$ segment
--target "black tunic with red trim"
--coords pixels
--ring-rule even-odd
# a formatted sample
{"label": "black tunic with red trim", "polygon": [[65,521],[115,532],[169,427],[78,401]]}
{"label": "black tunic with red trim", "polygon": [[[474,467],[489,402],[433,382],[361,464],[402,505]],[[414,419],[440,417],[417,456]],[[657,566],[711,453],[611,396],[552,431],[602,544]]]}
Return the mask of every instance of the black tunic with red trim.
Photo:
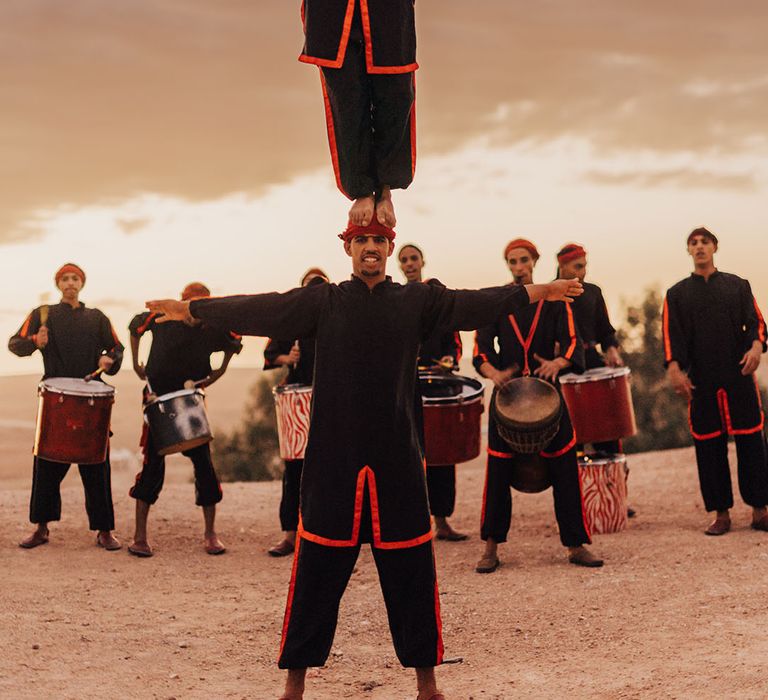
{"label": "black tunic with red trim", "polygon": [[185,323],[173,321],[162,323],[156,323],[156,314],[145,312],[136,315],[128,325],[132,337],[139,338],[148,332],[152,333],[152,343],[146,367],[146,375],[153,392],[159,395],[181,390],[187,380],[200,381],[211,373],[210,357],[212,353],[222,351],[237,354],[242,350],[242,343],[239,337],[229,332],[203,324],[191,327]]}
{"label": "black tunic with red trim", "polygon": [[417,353],[422,342],[438,330],[472,329],[529,304],[525,288],[508,286],[481,290],[452,290],[421,284],[399,285],[387,278],[372,290],[355,276],[348,282],[310,286],[286,292],[193,301],[189,309],[195,318],[244,334],[284,338],[316,336],[316,352],[313,405],[301,492],[302,537],[330,546],[347,546],[357,543],[366,481],[370,500],[374,546],[385,548],[415,546],[431,539],[430,520],[415,410]]}
{"label": "black tunic with red trim", "polygon": [[745,352],[751,348],[754,341],[759,341],[766,351],[766,325],[747,280],[733,274],[716,271],[707,280],[702,276],[694,273],[668,290],[664,303],[663,328],[665,367],[674,359],[687,372],[695,387],[715,389],[745,382],[739,363]]}
{"label": "black tunic with red trim", "polygon": [[571,305],[571,309],[585,350],[585,369],[591,369],[605,365],[597,349],[599,345],[604,354],[609,347],[619,347],[615,329],[610,322],[606,304],[600,287],[591,283],[583,282],[584,291],[582,295],[575,298]]}
{"label": "black tunic with red trim", "polygon": [[359,7],[366,47],[366,67],[368,73],[407,73],[417,69],[416,57],[415,0],[305,0],[302,4],[302,18],[305,34],[305,44],[299,60],[328,68],[339,68],[343,65],[353,17],[356,5]]}
{"label": "black tunic with red trim", "polygon": [[[517,366],[516,377],[527,372],[532,374],[539,366],[534,353],[549,361],[559,356],[572,362],[567,372],[581,372],[584,368],[584,355],[583,346],[569,305],[563,302],[543,302],[523,308],[511,315],[498,318],[495,323],[477,330],[473,361],[477,371],[484,362],[488,362],[500,370]],[[527,353],[523,342],[529,342]],[[498,351],[495,343],[498,338]],[[520,335],[515,331],[516,325]]]}
{"label": "black tunic with red trim", "polygon": [[[106,354],[115,361],[106,374],[115,375],[120,369],[124,349],[105,314],[98,309],[88,308],[81,302],[76,308],[64,302],[48,306],[48,317],[45,324],[48,329],[48,343],[41,351],[44,363],[44,378],[55,377],[84,377],[97,369],[100,357]],[[9,350],[19,356],[30,356],[36,351],[35,337],[41,326],[41,306],[32,311],[15,335],[9,341]]]}

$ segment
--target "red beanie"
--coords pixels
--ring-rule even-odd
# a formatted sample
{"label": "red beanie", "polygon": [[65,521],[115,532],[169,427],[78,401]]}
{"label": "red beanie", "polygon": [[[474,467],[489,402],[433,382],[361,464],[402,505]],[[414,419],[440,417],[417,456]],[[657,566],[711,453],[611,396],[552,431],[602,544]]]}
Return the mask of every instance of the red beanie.
{"label": "red beanie", "polygon": [[181,299],[185,301],[196,298],[206,297],[210,296],[210,290],[203,284],[199,282],[192,282],[187,285],[182,292]]}
{"label": "red beanie", "polygon": [[557,257],[558,263],[564,264],[576,259],[588,256],[586,250],[580,244],[574,243],[567,244],[558,252]]}
{"label": "red beanie", "polygon": [[355,236],[360,235],[384,236],[391,241],[395,240],[396,232],[392,229],[380,223],[375,215],[368,226],[359,226],[350,222],[347,228],[343,233],[339,234],[339,238],[346,242]]}
{"label": "red beanie", "polygon": [[60,267],[55,274],[55,283],[57,287],[60,280],[63,275],[67,273],[76,273],[81,279],[84,286],[86,278],[86,276],[83,270],[77,265],[73,263],[66,263]]}
{"label": "red beanie", "polygon": [[506,260],[510,251],[516,248],[523,248],[527,249],[535,260],[538,260],[540,256],[536,246],[527,239],[519,238],[513,240],[508,243],[504,250],[504,259]]}

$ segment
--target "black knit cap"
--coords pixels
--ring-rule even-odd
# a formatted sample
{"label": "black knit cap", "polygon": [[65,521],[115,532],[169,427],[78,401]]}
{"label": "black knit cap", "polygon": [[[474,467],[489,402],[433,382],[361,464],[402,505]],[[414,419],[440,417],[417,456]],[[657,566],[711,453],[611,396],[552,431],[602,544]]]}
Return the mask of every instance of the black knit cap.
{"label": "black knit cap", "polygon": [[707,229],[708,228],[700,227],[693,230],[688,236],[687,241],[687,245],[689,245],[692,239],[697,236],[703,236],[709,238],[717,246],[719,243],[717,236]]}

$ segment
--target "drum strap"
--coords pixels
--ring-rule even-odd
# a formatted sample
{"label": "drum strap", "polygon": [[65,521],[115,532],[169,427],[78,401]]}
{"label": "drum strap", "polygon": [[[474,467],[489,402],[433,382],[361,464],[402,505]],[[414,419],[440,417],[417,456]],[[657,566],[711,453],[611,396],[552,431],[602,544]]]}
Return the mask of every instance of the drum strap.
{"label": "drum strap", "polygon": [[509,321],[523,349],[524,355],[524,361],[523,376],[530,376],[531,373],[529,363],[529,352],[539,321],[544,300],[539,301],[539,302],[526,339],[523,339],[522,333],[518,324],[513,315],[509,315]]}

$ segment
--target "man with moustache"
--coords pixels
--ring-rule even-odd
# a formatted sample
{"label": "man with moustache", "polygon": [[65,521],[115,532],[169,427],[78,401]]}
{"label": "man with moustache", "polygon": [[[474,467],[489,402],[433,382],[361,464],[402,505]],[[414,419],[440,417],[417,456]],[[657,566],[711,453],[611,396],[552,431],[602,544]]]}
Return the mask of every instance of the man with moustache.
{"label": "man with moustache", "polygon": [[[434,518],[437,539],[455,542],[466,540],[468,536],[455,530],[447,520],[454,513],[456,493],[456,465],[433,465],[427,464],[426,476],[430,510]],[[417,361],[418,367],[439,373],[457,369],[462,353],[462,343],[459,333],[455,331],[446,331],[429,337],[422,343]],[[422,273],[425,263],[422,250],[414,244],[406,244],[401,247],[396,255],[402,272],[408,283],[422,283],[443,286],[439,281],[434,279],[422,280]]]}
{"label": "man with moustache", "polygon": [[[78,298],[87,278],[82,268],[73,263],[66,263],[55,272],[55,283],[62,295],[59,304],[41,306],[32,311],[16,334],[9,341],[9,350],[19,356],[30,356],[38,349],[43,357],[44,369],[43,379],[55,377],[82,378],[98,369],[110,375],[117,374],[122,361],[123,346],[118,339],[108,318],[98,309],[86,307]],[[29,521],[36,525],[34,532],[18,544],[21,548],[30,549],[49,542],[48,523],[61,519],[60,485],[71,465],[35,457],[33,463],[33,476]],[[121,543],[111,534],[114,527],[114,513],[111,490],[111,469],[108,455],[104,463],[79,465],[79,470],[85,493],[85,503],[90,529],[98,531],[96,544],[110,551],[121,549]]]}
{"label": "man with moustache", "polygon": [[287,338],[316,336],[313,409],[302,480],[300,518],[295,557],[284,622],[279,667],[289,669],[283,700],[302,699],[307,666],[323,666],[330,650],[336,626],[339,603],[353,569],[362,542],[371,542],[385,601],[395,648],[402,665],[416,668],[419,700],[443,700],[435,681],[434,666],[442,662],[443,649],[430,520],[415,410],[418,348],[423,340],[440,329],[471,328],[543,298],[561,300],[581,292],[579,282],[560,280],[548,284],[459,291],[421,284],[398,285],[385,275],[387,258],[393,253],[395,232],[374,220],[366,228],[351,223],[342,235],[345,253],[352,259],[353,277],[344,283],[311,285],[282,294],[275,293],[181,302],[171,300],[148,302],[148,308],[170,319],[196,318],[247,334]]}
{"label": "man with moustache", "polygon": [[[289,340],[269,339],[264,351],[264,370],[286,367],[289,371],[283,383],[311,386],[313,381],[315,347],[315,337]],[[271,557],[283,557],[294,553],[299,516],[300,485],[304,459],[284,460],[281,501],[279,508],[279,517],[284,539],[267,551]],[[327,274],[319,268],[314,267],[305,272],[300,282],[300,287],[329,281]]]}
{"label": "man with moustache", "polygon": [[[555,384],[559,373],[567,369],[583,369],[584,356],[569,304],[540,300],[538,304],[520,308],[512,313],[498,316],[493,323],[477,331],[473,363],[481,375],[490,379],[500,388],[517,376],[532,374]],[[564,405],[558,433],[539,455],[549,464],[555,511],[562,543],[568,550],[569,563],[589,567],[600,567],[604,563],[584,546],[591,541],[584,517],[575,438],[567,409]],[[489,418],[487,468],[481,520],[481,538],[487,543],[476,568],[477,573],[492,573],[501,564],[497,553],[498,544],[506,541],[511,521],[512,505],[510,475],[516,456],[499,434],[495,418],[492,413]],[[504,258],[514,278],[512,287],[533,284],[533,268],[540,257],[536,246],[528,240],[520,238],[512,241],[505,247]]]}
{"label": "man with moustache", "polygon": [[354,202],[348,216],[354,224],[365,226],[375,217],[382,224],[392,227],[397,224],[390,190],[407,188],[413,180],[416,155],[415,109],[416,38],[414,0],[304,0],[300,9],[306,40],[299,61],[319,66],[325,107],[328,138],[337,185],[341,192]]}
{"label": "man with moustache", "polygon": [[[190,383],[202,387],[210,386],[224,375],[233,355],[241,352],[242,346],[239,336],[194,322],[181,322],[158,324],[155,314],[144,312],[134,316],[129,326],[134,371],[140,379],[147,382],[144,393],[144,401],[148,402],[151,398],[185,389]],[[155,554],[147,539],[147,526],[149,510],[156,502],[163,487],[165,472],[165,457],[157,452],[150,426],[145,422],[141,440],[144,457],[143,466],[129,492],[130,496],[136,500],[134,538],[128,549],[130,554],[144,559]],[[221,555],[227,551],[215,531],[216,506],[222,499],[222,490],[211,456],[210,445],[207,443],[181,452],[193,462],[196,504],[202,508],[204,523],[204,550],[211,555]],[[199,282],[192,282],[185,287],[181,295],[182,300],[209,297],[209,288]],[[146,367],[140,362],[139,350],[141,338],[148,332],[152,334],[152,343]],[[210,361],[211,353],[225,352],[219,369],[212,370]]]}
{"label": "man with moustache", "polygon": [[694,440],[700,487],[706,510],[717,514],[704,533],[720,537],[731,528],[730,510],[734,505],[727,450],[729,436],[733,436],[737,451],[739,488],[743,500],[752,507],[752,529],[768,531],[768,472],[764,431],[764,417],[755,373],[766,349],[766,327],[748,281],[733,274],[721,272],[715,266],[714,257],[719,245],[717,236],[706,228],[696,228],[687,237],[687,251],[693,260],[694,270],[692,274],[669,289],[664,302],[663,319],[664,354],[668,380],[674,390],[688,400],[691,432]]}

